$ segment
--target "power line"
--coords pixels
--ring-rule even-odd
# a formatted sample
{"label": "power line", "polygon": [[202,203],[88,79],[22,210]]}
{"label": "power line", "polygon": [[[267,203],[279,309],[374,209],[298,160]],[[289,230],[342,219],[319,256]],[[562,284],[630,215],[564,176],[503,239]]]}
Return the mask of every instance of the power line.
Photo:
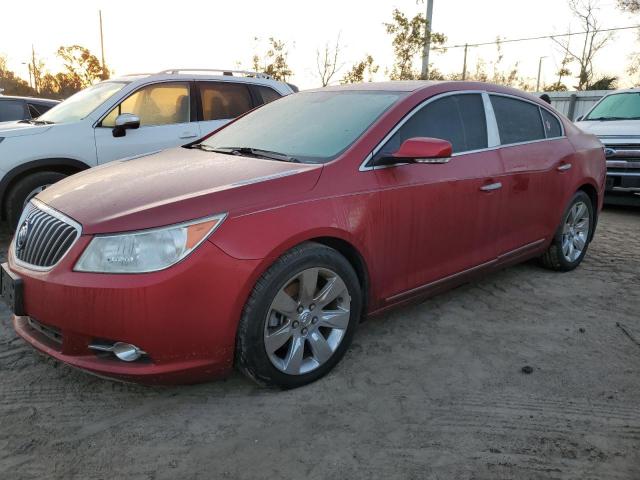
{"label": "power line", "polygon": [[[505,43],[514,43],[518,42],[557,38],[564,37],[568,37],[578,35],[583,35],[591,32],[582,31],[580,32],[570,33],[550,35],[512,39],[499,39],[488,42],[474,43],[462,44],[438,47],[438,49],[446,49],[475,47],[495,44],[498,43],[504,44]],[[621,30],[636,29],[640,28],[640,25],[633,25],[635,26],[618,27],[598,30],[596,33],[602,32],[621,31]]]}

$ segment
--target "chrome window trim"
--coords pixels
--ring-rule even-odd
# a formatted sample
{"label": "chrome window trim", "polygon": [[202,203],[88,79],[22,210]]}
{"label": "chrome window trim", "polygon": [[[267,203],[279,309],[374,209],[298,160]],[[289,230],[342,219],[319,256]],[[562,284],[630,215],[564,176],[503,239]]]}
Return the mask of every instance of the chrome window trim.
{"label": "chrome window trim", "polygon": [[[560,125],[561,135],[557,137],[546,137],[546,131],[544,128],[544,122],[541,110],[539,113],[542,122],[543,130],[545,134],[545,139],[543,140],[550,139],[562,138],[566,137],[566,135],[563,123],[557,115],[549,109],[535,102],[525,98],[515,95],[493,92],[487,92],[488,96],[500,96],[510,98],[524,102],[536,106],[540,110],[544,109],[556,119]],[[523,142],[504,144],[504,146],[510,145],[521,144],[531,142],[535,142],[543,139],[538,140],[534,140]]]}
{"label": "chrome window trim", "polygon": [[[15,254],[15,244],[17,235],[14,235],[10,245],[10,255],[15,264],[32,271],[45,272],[49,271],[56,267],[68,254],[73,248],[82,233],[82,225],[74,220],[40,201],[34,198],[30,202],[34,208],[44,212],[73,227],[76,231],[76,236],[65,253],[60,258],[55,264],[47,267],[36,266],[22,261]],[[18,229],[25,219],[24,212],[18,223]]]}
{"label": "chrome window trim", "polygon": [[[376,146],[366,157],[359,167],[359,171],[368,171],[378,169],[388,168],[408,164],[405,162],[389,165],[379,166],[367,165],[373,158],[398,130],[420,110],[429,104],[439,99],[455,95],[475,94],[483,96],[485,92],[480,90],[462,90],[458,91],[451,91],[442,93],[426,99],[421,102],[405,115],[383,139]],[[489,120],[487,116],[486,104],[485,106],[485,118],[487,121],[487,140],[489,143]],[[470,151],[453,153],[452,157],[461,154],[471,153]],[[484,149],[475,151],[483,151]],[[485,103],[483,98],[483,105]]]}
{"label": "chrome window trim", "polygon": [[[516,95],[480,90],[463,90],[459,91],[451,91],[436,95],[425,100],[416,106],[396,124],[396,125],[376,146],[365,158],[358,168],[362,172],[395,167],[409,164],[405,162],[381,166],[367,165],[390,138],[416,113],[422,108],[434,101],[438,99],[453,95],[466,94],[480,94],[483,99],[487,130],[487,139],[488,145],[486,148],[461,152],[453,153],[451,157],[454,157],[477,153],[496,150],[500,148],[530,144],[546,141],[550,141],[567,138],[564,126],[558,115],[549,109],[534,102]],[[545,138],[520,142],[504,144],[501,143],[495,114],[490,97],[492,95],[508,97],[528,103],[545,110],[549,113],[559,122],[561,130],[561,136],[546,138],[546,131],[542,125],[545,132]],[[543,122],[542,113],[543,112],[539,111],[542,123]]]}

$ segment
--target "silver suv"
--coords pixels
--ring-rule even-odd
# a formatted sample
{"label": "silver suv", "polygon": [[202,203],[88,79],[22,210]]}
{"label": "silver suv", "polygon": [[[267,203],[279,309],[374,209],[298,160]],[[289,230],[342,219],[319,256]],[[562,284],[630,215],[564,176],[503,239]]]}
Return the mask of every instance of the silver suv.
{"label": "silver suv", "polygon": [[153,74],[135,74],[107,80],[96,84],[72,96],[37,118],[0,124],[0,189],[1,213],[14,227],[24,206],[35,195],[51,184],[73,173],[118,159],[146,154],[190,143],[222,126],[238,116],[256,107],[294,92],[295,87],[260,73],[228,70],[186,70],[172,69]]}

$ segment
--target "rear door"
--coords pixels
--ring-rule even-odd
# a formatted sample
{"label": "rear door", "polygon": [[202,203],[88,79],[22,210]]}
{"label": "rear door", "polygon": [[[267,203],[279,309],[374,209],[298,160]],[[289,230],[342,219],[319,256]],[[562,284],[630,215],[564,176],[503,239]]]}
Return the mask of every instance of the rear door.
{"label": "rear door", "polygon": [[[198,137],[200,132],[196,121],[196,113],[192,107],[191,86],[189,82],[173,81],[144,86],[132,93],[105,116],[95,129],[96,149],[99,163],[104,163],[120,158],[152,152],[189,143]],[[126,136],[114,137],[113,132],[116,117],[123,113],[131,113],[140,117],[140,128],[126,130]]]}
{"label": "rear door", "polygon": [[397,282],[386,284],[384,294],[387,300],[394,300],[405,291],[413,291],[495,259],[498,252],[498,225],[500,208],[504,193],[500,187],[503,172],[499,155],[495,148],[495,132],[489,133],[484,105],[489,99],[477,92],[463,93],[445,95],[427,102],[416,110],[382,146],[373,159],[395,152],[406,139],[416,137],[434,137],[452,142],[454,154],[447,164],[405,164],[375,169],[381,188],[380,196],[387,239],[385,251],[380,253],[386,271],[393,272],[387,277]]}
{"label": "rear door", "polygon": [[195,81],[199,96],[199,102],[198,123],[201,136],[204,136],[219,128],[235,118],[245,113],[253,108],[257,103],[251,93],[250,87],[246,84],[229,82]]}
{"label": "rear door", "polygon": [[574,150],[567,138],[563,136],[561,124],[555,115],[535,103],[507,95],[491,94],[490,97],[496,120],[501,144],[500,153],[505,171],[505,188],[506,200],[500,224],[501,254],[509,253],[522,248],[533,248],[554,233],[558,219],[564,208],[563,202],[568,184],[571,166],[567,159],[573,154]]}

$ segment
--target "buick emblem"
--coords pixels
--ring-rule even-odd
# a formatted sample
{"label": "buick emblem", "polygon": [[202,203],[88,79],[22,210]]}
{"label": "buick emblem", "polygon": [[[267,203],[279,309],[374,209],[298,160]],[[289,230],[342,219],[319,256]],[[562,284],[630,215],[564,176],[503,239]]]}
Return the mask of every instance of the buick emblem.
{"label": "buick emblem", "polygon": [[16,248],[19,252],[25,245],[30,227],[30,220],[27,218],[20,228],[17,234],[16,239]]}

